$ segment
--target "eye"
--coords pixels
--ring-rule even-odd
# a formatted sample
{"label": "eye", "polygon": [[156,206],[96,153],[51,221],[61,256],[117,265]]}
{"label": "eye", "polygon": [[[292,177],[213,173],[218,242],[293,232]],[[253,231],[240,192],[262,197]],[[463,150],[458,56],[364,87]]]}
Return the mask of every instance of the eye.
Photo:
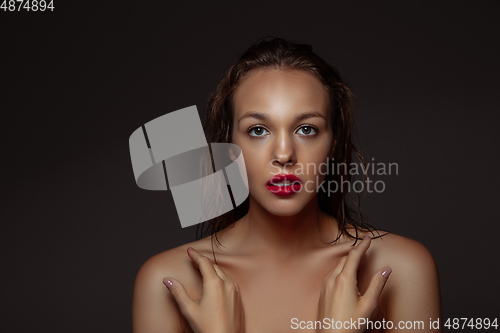
{"label": "eye", "polygon": [[251,138],[252,137],[261,137],[265,135],[263,135],[264,131],[267,131],[264,127],[260,126],[256,126],[254,127],[253,127],[248,130],[247,129],[247,133],[251,133],[253,132],[257,135],[253,135],[249,134]]}
{"label": "eye", "polygon": [[303,131],[302,135],[309,136],[314,136],[318,133],[318,129],[315,127],[310,125],[306,125],[301,127],[300,127],[298,131]]}

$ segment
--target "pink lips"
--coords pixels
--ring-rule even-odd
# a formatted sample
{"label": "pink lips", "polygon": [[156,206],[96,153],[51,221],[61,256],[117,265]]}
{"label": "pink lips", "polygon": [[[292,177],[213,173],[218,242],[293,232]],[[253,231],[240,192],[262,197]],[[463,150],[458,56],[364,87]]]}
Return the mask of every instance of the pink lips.
{"label": "pink lips", "polygon": [[[278,174],[269,180],[266,185],[267,189],[273,193],[279,196],[289,196],[301,190],[302,184],[301,180],[293,174]],[[290,182],[292,185],[283,186],[273,185],[282,182]]]}

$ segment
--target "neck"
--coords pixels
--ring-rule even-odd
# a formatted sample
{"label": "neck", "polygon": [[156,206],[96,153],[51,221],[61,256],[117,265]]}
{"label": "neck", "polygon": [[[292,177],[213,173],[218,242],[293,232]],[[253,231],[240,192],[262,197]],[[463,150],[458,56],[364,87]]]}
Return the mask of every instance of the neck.
{"label": "neck", "polygon": [[232,239],[234,240],[232,245],[241,249],[246,249],[245,253],[259,254],[270,256],[277,256],[283,258],[290,257],[302,253],[305,251],[325,246],[336,238],[338,229],[336,219],[321,211],[317,195],[297,214],[289,216],[277,216],[270,213],[260,205],[250,195],[250,201],[248,214],[236,222],[234,229],[230,231],[233,235]]}

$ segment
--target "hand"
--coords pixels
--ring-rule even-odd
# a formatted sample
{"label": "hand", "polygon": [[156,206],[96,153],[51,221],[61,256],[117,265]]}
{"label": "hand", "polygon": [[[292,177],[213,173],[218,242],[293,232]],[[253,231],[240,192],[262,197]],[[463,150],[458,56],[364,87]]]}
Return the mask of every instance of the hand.
{"label": "hand", "polygon": [[[390,267],[385,267],[376,272],[373,276],[367,290],[362,297],[357,286],[357,272],[361,259],[371,244],[370,236],[366,236],[359,244],[350,251],[348,255],[343,257],[333,270],[326,276],[323,282],[318,308],[318,318],[324,326],[316,332],[330,332],[334,327],[328,328],[323,321],[324,318],[332,318],[336,322],[340,321],[344,324],[341,329],[334,330],[337,332],[364,332],[366,328],[366,324],[359,328],[358,318],[370,318],[377,306],[380,295],[384,287],[388,277],[392,271]],[[356,330],[351,327],[351,318],[353,323],[356,322]],[[328,321],[329,325],[333,322]],[[349,322],[344,325],[345,321]]]}
{"label": "hand", "polygon": [[169,277],[165,278],[163,282],[173,296],[178,305],[181,312],[188,322],[192,330],[196,333],[239,333],[244,328],[243,313],[239,291],[237,284],[207,257],[200,254],[190,246],[187,251],[189,256],[194,262],[202,274],[203,282],[202,292],[199,299],[195,301],[188,295],[183,285],[178,281]]}

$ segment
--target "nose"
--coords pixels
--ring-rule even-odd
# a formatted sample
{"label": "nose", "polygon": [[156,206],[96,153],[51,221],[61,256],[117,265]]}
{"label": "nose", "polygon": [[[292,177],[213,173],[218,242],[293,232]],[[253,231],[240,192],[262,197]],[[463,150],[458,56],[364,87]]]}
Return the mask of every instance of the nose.
{"label": "nose", "polygon": [[282,167],[286,168],[288,166],[292,165],[292,166],[296,164],[296,159],[294,143],[292,138],[288,134],[283,131],[276,139],[273,149],[272,160],[272,166]]}

